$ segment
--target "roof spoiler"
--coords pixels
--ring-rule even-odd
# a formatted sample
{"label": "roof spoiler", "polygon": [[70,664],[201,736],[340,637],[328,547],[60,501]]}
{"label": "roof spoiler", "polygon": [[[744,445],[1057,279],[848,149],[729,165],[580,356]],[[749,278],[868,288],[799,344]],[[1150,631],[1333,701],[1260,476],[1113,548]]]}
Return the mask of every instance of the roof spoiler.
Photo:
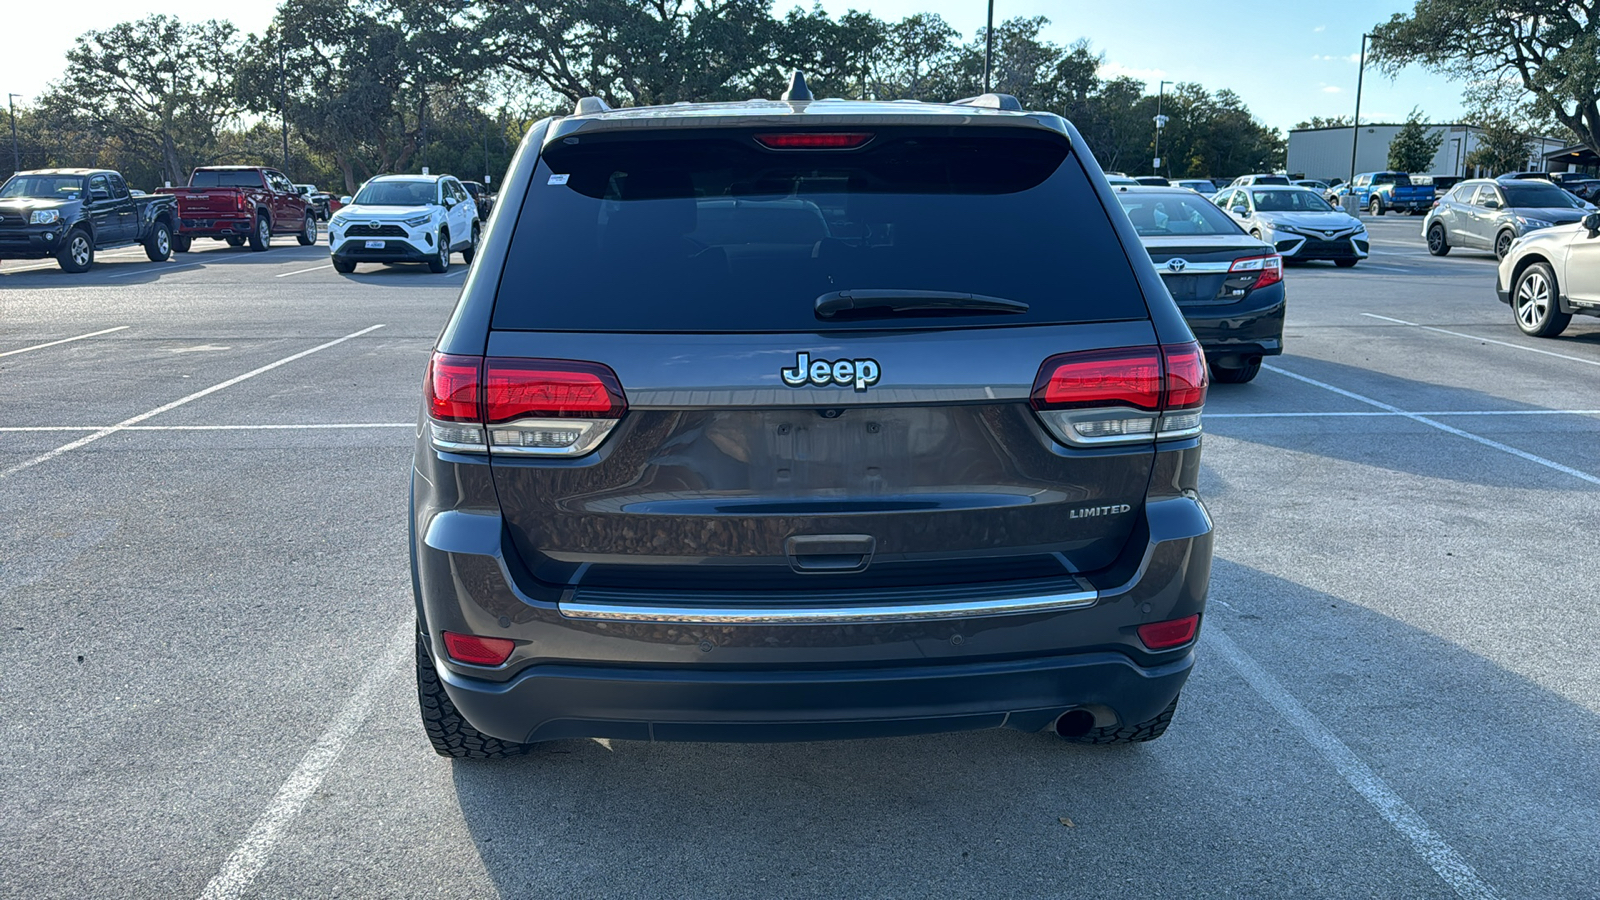
{"label": "roof spoiler", "polygon": [[952,101],[950,105],[958,105],[1009,111],[1023,111],[1023,107],[1014,95],[990,92],[975,96]]}

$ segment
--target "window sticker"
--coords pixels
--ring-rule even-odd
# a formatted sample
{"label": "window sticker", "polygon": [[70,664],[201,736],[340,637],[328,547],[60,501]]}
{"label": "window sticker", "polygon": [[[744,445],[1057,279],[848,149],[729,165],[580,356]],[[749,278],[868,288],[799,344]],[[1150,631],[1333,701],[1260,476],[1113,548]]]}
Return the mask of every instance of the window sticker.
{"label": "window sticker", "polygon": [[568,174],[551,174],[547,183],[549,185],[563,185],[567,184],[569,176]]}

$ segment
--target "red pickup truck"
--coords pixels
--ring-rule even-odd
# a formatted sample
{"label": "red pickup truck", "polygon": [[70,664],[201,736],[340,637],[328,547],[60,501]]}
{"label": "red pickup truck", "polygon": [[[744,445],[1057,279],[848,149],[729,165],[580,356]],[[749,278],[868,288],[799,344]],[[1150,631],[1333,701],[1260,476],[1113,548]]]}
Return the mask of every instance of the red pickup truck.
{"label": "red pickup truck", "polygon": [[157,192],[176,194],[179,223],[178,233],[172,236],[173,251],[186,252],[195,237],[211,237],[238,247],[248,242],[253,251],[267,250],[273,235],[295,235],[301,245],[313,245],[318,239],[317,218],[304,199],[285,175],[274,169],[257,167],[219,166],[193,169],[188,187],[162,188]]}

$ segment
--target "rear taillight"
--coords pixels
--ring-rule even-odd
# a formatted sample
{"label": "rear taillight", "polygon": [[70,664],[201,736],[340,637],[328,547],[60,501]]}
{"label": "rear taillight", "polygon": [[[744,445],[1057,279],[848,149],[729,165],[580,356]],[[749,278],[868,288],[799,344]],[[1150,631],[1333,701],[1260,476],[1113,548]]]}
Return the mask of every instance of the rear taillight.
{"label": "rear taillight", "polygon": [[853,149],[863,146],[872,139],[873,133],[835,133],[802,132],[798,133],[765,133],[754,135],[756,142],[769,149]]}
{"label": "rear taillight", "polygon": [[1194,640],[1198,627],[1199,615],[1191,615],[1184,618],[1140,625],[1137,630],[1140,639],[1150,650],[1165,650],[1182,646]]}
{"label": "rear taillight", "polygon": [[1198,433],[1208,381],[1204,357],[1196,342],[1182,344],[1087,351],[1057,355],[1045,361],[1035,382],[1030,402],[1046,426],[1061,442],[1077,445],[1131,443],[1160,438],[1188,437]]}
{"label": "rear taillight", "polygon": [[241,211],[248,210],[249,200],[241,190],[236,196],[236,208]]}
{"label": "rear taillight", "polygon": [[1236,260],[1230,267],[1229,274],[1246,274],[1255,273],[1257,277],[1250,289],[1263,287],[1282,281],[1282,257],[1276,254],[1267,256],[1255,257]]}
{"label": "rear taillight", "polygon": [[627,402],[613,370],[598,363],[565,360],[475,357],[434,353],[424,388],[434,445],[444,450],[522,455],[575,456],[589,452],[599,445],[626,412]]}
{"label": "rear taillight", "polygon": [[515,647],[515,642],[509,639],[460,634],[446,631],[443,636],[448,656],[455,661],[474,665],[489,666],[498,666],[504,663]]}

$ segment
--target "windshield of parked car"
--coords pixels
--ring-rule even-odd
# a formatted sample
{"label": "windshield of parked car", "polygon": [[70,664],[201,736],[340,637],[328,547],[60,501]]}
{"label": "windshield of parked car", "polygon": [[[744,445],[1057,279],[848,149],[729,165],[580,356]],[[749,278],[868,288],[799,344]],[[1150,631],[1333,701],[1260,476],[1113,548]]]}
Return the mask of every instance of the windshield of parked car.
{"label": "windshield of parked car", "polygon": [[1204,197],[1162,193],[1158,194],[1119,194],[1118,198],[1137,232],[1141,236],[1240,234],[1243,230],[1235,225],[1230,217]]}
{"label": "windshield of parked car", "polygon": [[81,199],[86,189],[86,181],[82,176],[62,175],[19,175],[7,180],[0,188],[0,198],[23,198],[73,200]]}
{"label": "windshield of parked car", "polygon": [[1550,183],[1543,183],[1532,181],[1521,181],[1499,185],[1507,198],[1508,206],[1514,208],[1542,208],[1547,209],[1584,208],[1583,202],[1574,197],[1566,191]]}
{"label": "windshield of parked car", "polygon": [[433,203],[437,195],[437,188],[435,182],[425,181],[372,181],[363,186],[354,199],[356,205],[394,206],[419,206]]}
{"label": "windshield of parked car", "polygon": [[263,176],[257,170],[195,170],[191,175],[189,188],[245,187],[263,188]]}
{"label": "windshield of parked car", "polygon": [[1314,191],[1302,190],[1261,190],[1251,191],[1257,212],[1326,212],[1334,209]]}

